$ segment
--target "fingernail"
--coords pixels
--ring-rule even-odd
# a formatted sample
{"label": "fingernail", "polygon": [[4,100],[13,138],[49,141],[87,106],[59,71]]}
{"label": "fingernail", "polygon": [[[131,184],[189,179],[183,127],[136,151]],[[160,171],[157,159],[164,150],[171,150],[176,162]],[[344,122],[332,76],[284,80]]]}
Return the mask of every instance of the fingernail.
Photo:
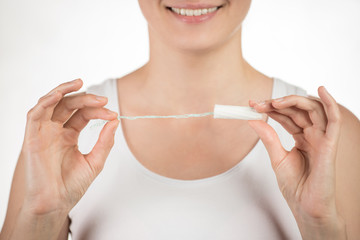
{"label": "fingernail", "polygon": [[107,110],[108,114],[113,115],[117,115],[117,112],[111,111],[112,110]]}
{"label": "fingernail", "polygon": [[258,100],[260,101],[256,101],[256,104],[260,106],[265,105],[266,102],[262,100]]}
{"label": "fingernail", "polygon": [[96,99],[95,100],[98,102],[103,102],[108,99],[106,97],[98,96],[94,98]]}
{"label": "fingernail", "polygon": [[284,100],[284,98],[278,98],[273,100],[275,102],[280,102]]}

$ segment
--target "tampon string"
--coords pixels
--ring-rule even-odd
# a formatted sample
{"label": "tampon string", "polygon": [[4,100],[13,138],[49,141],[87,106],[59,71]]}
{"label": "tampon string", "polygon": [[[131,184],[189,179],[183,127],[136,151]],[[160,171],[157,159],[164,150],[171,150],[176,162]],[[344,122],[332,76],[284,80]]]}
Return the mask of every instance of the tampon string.
{"label": "tampon string", "polygon": [[202,117],[207,116],[214,115],[214,112],[207,112],[205,113],[196,114],[192,114],[174,115],[169,115],[161,116],[157,115],[149,116],[118,116],[118,119],[128,119],[133,120],[138,119],[153,118],[151,119],[158,118],[185,118]]}
{"label": "tampon string", "polygon": [[[162,116],[160,115],[156,115],[134,116],[118,116],[118,119],[127,119],[131,120],[142,119],[149,119],[170,118],[180,119],[183,118],[190,118],[199,117],[212,116],[216,119],[230,119],[253,120],[258,120],[262,119],[262,114],[256,112],[253,108],[244,106],[221,105],[216,104],[213,112],[208,112],[196,114],[169,115]],[[90,127],[95,127],[104,125],[107,121],[103,120],[99,120],[94,124]]]}

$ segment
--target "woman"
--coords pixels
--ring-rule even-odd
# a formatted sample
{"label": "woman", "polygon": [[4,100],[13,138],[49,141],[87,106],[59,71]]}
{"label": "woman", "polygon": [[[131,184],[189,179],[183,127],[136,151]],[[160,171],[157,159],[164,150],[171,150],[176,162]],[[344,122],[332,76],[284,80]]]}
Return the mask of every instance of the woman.
{"label": "woman", "polygon": [[[83,81],[77,80],[62,84],[40,99],[37,105],[29,111],[24,142],[14,176],[8,210],[0,239],[66,239],[70,230],[74,239],[300,239],[355,239],[359,236],[360,212],[360,192],[355,183],[360,181],[360,163],[359,159],[360,129],[359,120],[350,112],[337,104],[323,86],[319,88],[319,99],[307,96],[303,90],[277,79],[270,78],[257,71],[244,60],[241,49],[241,25],[250,6],[250,0],[224,0],[196,2],[168,0],[138,0],[149,27],[150,59],[143,67],[119,79],[111,79],[91,88],[85,93],[64,96],[80,89]],[[128,116],[205,112],[213,108],[214,104],[249,105],[270,117],[264,121],[239,121],[214,119],[210,117],[183,119],[122,120],[118,130],[117,114]],[[97,131],[85,127],[90,119],[108,119],[97,140]]]}

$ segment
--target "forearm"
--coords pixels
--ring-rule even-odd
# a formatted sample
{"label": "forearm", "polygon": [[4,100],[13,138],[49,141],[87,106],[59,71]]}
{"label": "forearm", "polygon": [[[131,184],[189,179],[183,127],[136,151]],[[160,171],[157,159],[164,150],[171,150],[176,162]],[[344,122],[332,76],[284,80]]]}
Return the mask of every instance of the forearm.
{"label": "forearm", "polygon": [[25,239],[30,240],[48,240],[57,239],[63,225],[66,220],[67,216],[67,212],[56,211],[43,215],[39,215],[33,214],[25,209],[21,209],[19,213],[16,218],[16,220],[12,226],[7,226],[12,229],[3,229],[3,230],[0,236],[0,240],[21,240]]}

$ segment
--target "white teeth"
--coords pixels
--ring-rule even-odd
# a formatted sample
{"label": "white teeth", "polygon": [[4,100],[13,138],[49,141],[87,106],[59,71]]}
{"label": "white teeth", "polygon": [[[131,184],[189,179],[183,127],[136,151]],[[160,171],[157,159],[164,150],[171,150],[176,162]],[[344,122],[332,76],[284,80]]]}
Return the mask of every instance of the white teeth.
{"label": "white teeth", "polygon": [[193,10],[191,9],[186,9],[186,15],[189,16],[193,16]]}
{"label": "white teeth", "polygon": [[213,12],[217,10],[217,7],[213,7],[215,8],[209,8],[208,11],[209,13]]}
{"label": "white teeth", "polygon": [[208,10],[209,9],[202,9],[201,12],[201,14],[207,14]]}
{"label": "white teeth", "polygon": [[203,15],[209,13],[211,13],[217,10],[219,8],[217,7],[210,8],[198,9],[190,9],[176,8],[172,7],[171,10],[176,13],[181,15],[192,16],[198,16]]}

